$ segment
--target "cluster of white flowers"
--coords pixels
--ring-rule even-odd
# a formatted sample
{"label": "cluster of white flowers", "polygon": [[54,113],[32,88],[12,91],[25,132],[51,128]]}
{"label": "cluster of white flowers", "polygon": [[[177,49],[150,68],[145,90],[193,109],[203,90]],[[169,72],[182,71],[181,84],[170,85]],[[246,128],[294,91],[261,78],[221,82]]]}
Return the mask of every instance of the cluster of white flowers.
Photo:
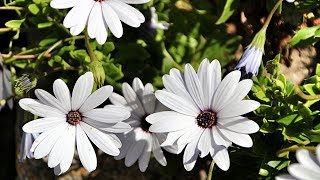
{"label": "cluster of white flowers", "polygon": [[[102,151],[119,159],[125,158],[125,166],[131,166],[138,160],[140,170],[144,172],[147,168],[152,154],[161,165],[166,166],[167,162],[161,147],[170,153],[179,154],[185,147],[183,162],[186,170],[192,170],[199,154],[201,159],[210,153],[217,165],[224,170],[228,170],[230,163],[227,148],[233,143],[245,147],[251,147],[253,143],[249,135],[259,130],[258,124],[240,115],[258,109],[259,103],[252,100],[242,100],[250,90],[252,85],[252,80],[243,80],[239,82],[241,73],[237,70],[230,73],[222,81],[220,63],[216,60],[210,62],[205,58],[196,73],[190,64],[186,65],[184,74],[173,68],[168,75],[163,76],[165,90],[159,90],[155,93],[152,85],[148,83],[144,86],[140,79],[134,78],[132,87],[127,83],[122,83],[123,96],[112,92],[113,88],[109,85],[102,87],[91,94],[94,81],[92,72],[88,72],[78,78],[71,95],[66,84],[60,78],[53,83],[53,95],[41,89],[36,89],[35,94],[38,100],[26,98],[20,100],[19,104],[23,109],[43,118],[29,122],[23,126],[24,132],[34,134],[25,134],[24,142],[21,147],[21,158],[32,157],[38,159],[48,156],[48,166],[54,168],[54,172],[58,175],[67,171],[71,165],[76,145],[80,160],[85,168],[90,172],[97,168],[97,160],[95,152],[91,144],[90,140]],[[103,108],[96,108],[109,98],[113,105],[107,105]],[[114,133],[119,133],[117,137]]]}

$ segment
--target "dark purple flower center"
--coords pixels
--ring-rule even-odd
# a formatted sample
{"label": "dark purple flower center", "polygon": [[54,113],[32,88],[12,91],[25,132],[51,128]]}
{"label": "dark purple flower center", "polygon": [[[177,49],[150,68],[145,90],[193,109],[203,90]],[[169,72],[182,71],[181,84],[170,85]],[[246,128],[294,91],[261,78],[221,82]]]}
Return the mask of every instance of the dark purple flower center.
{"label": "dark purple flower center", "polygon": [[198,126],[202,128],[210,128],[215,125],[216,125],[217,121],[216,113],[210,110],[205,110],[207,111],[201,111],[201,112],[196,118]]}
{"label": "dark purple flower center", "polygon": [[70,111],[67,115],[66,119],[68,120],[66,120],[69,124],[73,125],[75,125],[79,124],[82,119],[82,118],[81,114],[77,111]]}

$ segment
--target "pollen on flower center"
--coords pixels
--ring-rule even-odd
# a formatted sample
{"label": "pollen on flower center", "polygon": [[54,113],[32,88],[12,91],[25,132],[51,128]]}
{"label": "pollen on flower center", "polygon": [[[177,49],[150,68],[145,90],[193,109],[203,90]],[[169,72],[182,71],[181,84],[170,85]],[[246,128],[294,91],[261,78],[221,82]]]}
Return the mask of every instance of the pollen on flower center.
{"label": "pollen on flower center", "polygon": [[67,114],[67,118],[66,116],[67,120],[66,120],[69,124],[73,125],[75,125],[79,124],[79,123],[82,119],[82,118],[81,114],[77,111],[71,111]]}
{"label": "pollen on flower center", "polygon": [[210,128],[215,125],[216,125],[217,121],[216,113],[210,110],[205,110],[207,111],[201,111],[201,112],[196,118],[198,126],[202,127],[203,128]]}
{"label": "pollen on flower center", "polygon": [[149,126],[150,128],[151,124],[145,120],[148,115],[145,115],[142,119],[140,126],[141,127],[143,131],[148,132],[149,132]]}

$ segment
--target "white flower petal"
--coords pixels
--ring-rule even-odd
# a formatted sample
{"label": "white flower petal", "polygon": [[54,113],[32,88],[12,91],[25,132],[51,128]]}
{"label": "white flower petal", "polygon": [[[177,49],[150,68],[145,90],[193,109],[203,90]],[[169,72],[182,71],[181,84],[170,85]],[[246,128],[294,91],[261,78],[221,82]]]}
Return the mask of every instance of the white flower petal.
{"label": "white flower petal", "polygon": [[[42,139],[43,138],[40,138],[42,134],[38,137],[32,146],[37,145],[34,149],[34,158],[36,159],[40,159],[44,157],[49,154],[52,148],[56,142],[57,140],[63,133],[66,129],[68,124],[66,123],[61,126],[56,127],[53,131]],[[38,139],[42,141],[39,143],[38,144]],[[33,149],[33,148],[34,147],[30,148]]]}
{"label": "white flower petal", "polygon": [[147,136],[146,138],[145,136],[146,143],[142,153],[139,158],[138,160],[139,168],[141,172],[145,172],[148,166],[150,160],[152,148],[152,143],[153,139],[152,135],[148,133]]}
{"label": "white flower petal", "polygon": [[106,133],[110,138],[117,148],[121,148],[122,144],[120,139],[114,134],[108,133]]}
{"label": "white flower petal", "polygon": [[53,8],[58,9],[64,9],[74,7],[77,3],[79,1],[75,0],[53,0],[50,2],[50,6]]}
{"label": "white flower petal", "polygon": [[[160,133],[165,132],[177,131],[191,126],[195,125],[195,121],[194,117],[192,117],[184,115],[170,111],[164,111],[165,113],[160,112],[149,115],[146,119],[149,123],[151,123],[152,124],[149,129],[152,132]],[[153,123],[150,122],[155,122]]]}
{"label": "white flower petal", "polygon": [[123,159],[127,154],[128,151],[132,149],[129,148],[134,144],[136,143],[135,136],[135,132],[138,130],[136,129],[134,130],[133,130],[126,134],[126,136],[124,140],[123,139],[123,144],[120,150],[120,154],[114,158],[117,160]]}
{"label": "white flower petal", "polygon": [[74,25],[76,26],[72,26],[70,30],[70,34],[74,35],[74,36],[78,35],[83,31],[87,24],[87,21],[89,17],[89,15],[93,7],[96,2],[91,0],[83,0],[83,2],[81,2],[81,5],[85,6],[83,7],[82,8],[80,13],[78,10],[77,17],[77,24]]}
{"label": "white flower petal", "polygon": [[113,92],[109,98],[109,100],[110,100],[112,104],[117,105],[121,106],[120,105],[126,106],[127,102],[125,98],[122,96],[118,94]]}
{"label": "white flower petal", "polygon": [[242,100],[249,92],[250,91],[253,84],[252,80],[250,79],[247,79],[240,81],[237,86],[236,88],[236,92],[235,90],[234,93],[230,99],[229,102],[237,102]]}
{"label": "white flower petal", "polygon": [[211,141],[212,137],[212,135],[211,130],[207,128],[207,129],[204,130],[199,140],[199,142],[197,146],[197,147],[201,153],[200,152],[200,157],[202,158],[208,155],[210,150],[212,147]]}
{"label": "white flower petal", "polygon": [[246,134],[250,134],[259,131],[260,128],[258,124],[255,122],[246,118],[239,116],[237,117],[235,117],[223,119],[219,119],[217,125],[220,129],[223,128],[234,132]]}
{"label": "white flower petal", "polygon": [[312,169],[310,169],[300,164],[291,164],[288,168],[289,173],[293,176],[299,179],[308,180],[318,180],[320,172]]}
{"label": "white flower petal", "polygon": [[229,104],[228,106],[223,108],[222,110],[217,113],[217,117],[220,118],[225,118],[239,116],[250,112],[259,108],[260,104],[259,102],[252,100],[242,100],[242,101]]}
{"label": "white flower petal", "polygon": [[132,129],[130,125],[127,123],[121,122],[119,122],[109,127],[102,128],[98,128],[104,131],[115,133],[122,133],[130,131]]}
{"label": "white flower petal", "polygon": [[201,110],[203,110],[205,109],[204,98],[202,87],[199,79],[196,73],[193,68],[190,64],[185,65],[185,69],[184,76],[187,89],[193,100]]}
{"label": "white flower petal", "polygon": [[[131,87],[128,83],[123,83],[122,85],[122,89],[125,100],[126,98],[127,104],[127,105],[131,107],[131,108],[134,112],[136,114],[140,117],[146,116],[144,115],[146,114],[145,112],[142,104],[138,97],[139,97],[135,91]],[[141,95],[143,93],[142,89],[141,91]]]}
{"label": "white flower petal", "polygon": [[318,161],[320,164],[320,144],[318,144],[316,148],[316,152]]}
{"label": "white flower petal", "polygon": [[103,13],[104,19],[113,35],[118,38],[120,38],[123,34],[123,28],[119,18],[115,11],[110,6],[109,4],[104,1],[102,3],[101,1]]}
{"label": "white flower petal", "polygon": [[35,115],[42,117],[54,117],[65,118],[65,114],[57,109],[43,104],[38,103],[40,104],[29,104],[28,107],[29,107],[28,111]]}
{"label": "white flower petal", "polygon": [[157,90],[155,94],[156,98],[164,105],[173,110],[183,114],[196,117],[199,114],[200,110],[195,104],[191,103],[187,100],[175,94],[162,90]]}
{"label": "white flower petal", "polygon": [[196,162],[198,156],[200,152],[197,148],[197,146],[199,139],[199,135],[196,135],[195,140],[190,143],[186,146],[186,148],[184,152],[183,158],[183,162],[184,166],[187,171],[191,171],[193,168]]}
{"label": "white flower petal", "polygon": [[127,109],[120,106],[110,105],[109,105],[104,108],[99,108],[93,109],[82,114],[84,116],[94,120],[99,121],[106,123],[116,123],[120,121],[122,121],[130,117],[130,111],[127,110]]}
{"label": "white flower petal", "polygon": [[167,164],[167,162],[162,150],[159,143],[157,136],[154,134],[152,134],[153,138],[152,139],[152,151],[155,158],[162,166],[166,166]]}
{"label": "white flower petal", "polygon": [[60,168],[62,172],[63,173],[67,171],[70,167],[72,163],[73,158],[75,149],[75,136],[76,127],[68,124],[68,126],[66,132],[65,140],[64,149],[64,156],[61,161],[60,164]]}
{"label": "white flower petal", "polygon": [[212,127],[212,131],[211,129],[213,139],[216,144],[218,145],[222,145],[226,147],[229,147],[232,143],[232,142],[228,140],[225,136],[218,131],[216,127]]}
{"label": "white flower petal", "polygon": [[215,149],[216,152],[213,157],[214,162],[216,163],[219,168],[225,171],[227,171],[229,169],[230,165],[230,160],[228,152],[226,148],[222,146],[221,147],[220,145],[221,149]]}
{"label": "white flower petal", "polygon": [[234,143],[240,146],[245,147],[252,147],[253,143],[251,138],[250,136],[246,134],[242,134],[226,130],[227,129],[218,129],[219,133],[220,132],[227,138]]}
{"label": "white flower petal", "polygon": [[80,121],[80,125],[83,129],[91,141],[101,150],[107,154],[114,156],[115,156],[119,155],[120,151],[119,150],[113,142],[108,135],[89,125],[85,123],[81,122]]}
{"label": "white flower petal", "polygon": [[80,125],[77,125],[76,133],[76,137],[77,149],[80,160],[83,165],[88,172],[91,172],[96,169],[97,165],[97,160],[95,151],[90,142],[87,136],[83,130],[82,129]]}
{"label": "white flower petal", "polygon": [[171,69],[170,71],[170,75],[165,75],[162,77],[164,86],[168,91],[177,95],[184,98],[191,103],[195,103],[194,102],[192,98],[188,92],[185,86],[185,83],[183,79],[180,71],[176,69]]}
{"label": "white flower petal", "polygon": [[128,4],[143,4],[148,2],[151,0],[118,0]]}
{"label": "white flower petal", "polygon": [[222,81],[219,85],[214,95],[212,102],[211,109],[217,112],[219,111],[228,104],[230,98],[231,98],[235,91],[241,76],[241,72],[239,71],[233,71],[227,75]]}
{"label": "white flower petal", "polygon": [[320,174],[320,167],[317,161],[317,159],[316,155],[312,154],[312,153],[305,149],[301,149],[296,152],[296,157],[299,163],[300,164],[307,168],[312,169],[318,172],[319,172],[319,176]]}
{"label": "white flower petal", "polygon": [[42,104],[37,100],[29,98],[24,98],[19,101],[19,106],[23,109],[27,111],[31,111],[29,109],[29,105],[32,104]]}
{"label": "white flower petal", "polygon": [[94,81],[93,76],[94,75],[90,72],[88,72],[83,75],[79,77],[73,89],[71,101],[72,109],[74,111],[78,110],[86,100],[89,96],[91,93]]}
{"label": "white flower petal", "polygon": [[43,118],[31,121],[24,125],[23,128],[22,128],[24,132],[31,133],[39,133],[44,132],[56,127],[61,124],[62,124],[67,121],[66,120],[65,118],[50,117],[44,118]]}
{"label": "white flower petal", "polygon": [[300,180],[288,174],[284,174],[286,175],[282,175],[275,177],[275,180]]}
{"label": "white flower petal", "polygon": [[58,79],[54,81],[53,86],[53,90],[55,97],[59,100],[61,104],[64,108],[65,110],[70,111],[71,109],[71,97],[70,92],[68,87],[63,80],[59,79]]}
{"label": "white flower petal", "polygon": [[[135,139],[140,139],[134,143],[134,145],[133,143],[129,149],[125,158],[125,165],[128,167],[132,166],[138,159],[143,151],[143,149],[144,149],[147,142],[143,139],[137,138]],[[142,135],[137,134],[137,136],[141,136]]]}
{"label": "white flower petal", "polygon": [[130,26],[134,27],[138,27],[140,26],[140,22],[134,11],[132,11],[131,6],[128,5],[120,1],[116,0],[109,0],[105,2],[111,6],[118,16],[121,21]]}
{"label": "white flower petal", "polygon": [[87,98],[81,107],[80,106],[79,112],[83,113],[93,109],[95,108],[104,102],[111,94],[113,90],[113,87],[108,85],[102,87],[97,90]]}
{"label": "white flower petal", "polygon": [[196,140],[193,138],[198,137],[194,135],[197,134],[201,135],[204,131],[204,129],[197,126],[192,126],[192,128],[187,128],[190,130],[186,132],[178,139],[179,140],[175,143],[179,146],[190,143],[190,142]]}
{"label": "white flower petal", "polygon": [[36,97],[44,104],[49,105],[47,106],[51,106],[59,110],[65,114],[69,113],[68,112],[68,109],[65,109],[60,101],[53,96],[51,94],[44,90],[40,89],[36,89],[35,92]]}
{"label": "white flower petal", "polygon": [[156,101],[157,101],[155,96],[154,91],[152,84],[148,83],[148,85],[147,83],[143,92],[143,96],[142,101],[145,111],[147,114],[151,114],[155,112]]}
{"label": "white flower petal", "polygon": [[96,33],[98,25],[98,21],[100,20],[101,22],[101,19],[103,24],[103,18],[102,11],[101,7],[102,9],[101,3],[97,2],[96,2],[93,6],[91,11],[89,15],[88,23],[87,27],[87,31],[90,38],[94,38],[96,37]]}
{"label": "white flower petal", "polygon": [[65,140],[64,136],[67,134],[64,132],[63,131],[61,135],[58,139],[51,150],[50,153],[48,157],[48,167],[52,168],[58,165],[64,156],[64,151],[61,150],[65,148],[64,146],[65,144]]}
{"label": "white flower petal", "polygon": [[167,146],[171,146],[175,143],[176,143],[179,138],[186,133],[189,132],[195,128],[192,125],[191,127],[187,128],[181,130],[168,133],[167,137],[163,143],[161,145],[162,147]]}

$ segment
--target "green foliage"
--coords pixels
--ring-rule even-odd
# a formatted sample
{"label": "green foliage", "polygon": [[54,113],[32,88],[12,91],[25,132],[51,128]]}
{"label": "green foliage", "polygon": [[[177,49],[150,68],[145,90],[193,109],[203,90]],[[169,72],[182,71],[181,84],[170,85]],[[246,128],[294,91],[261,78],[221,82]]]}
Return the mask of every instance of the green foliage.
{"label": "green foliage", "polygon": [[235,11],[236,7],[238,3],[238,0],[227,0],[222,13],[220,17],[217,21],[216,24],[221,24],[225,22],[232,16]]}

